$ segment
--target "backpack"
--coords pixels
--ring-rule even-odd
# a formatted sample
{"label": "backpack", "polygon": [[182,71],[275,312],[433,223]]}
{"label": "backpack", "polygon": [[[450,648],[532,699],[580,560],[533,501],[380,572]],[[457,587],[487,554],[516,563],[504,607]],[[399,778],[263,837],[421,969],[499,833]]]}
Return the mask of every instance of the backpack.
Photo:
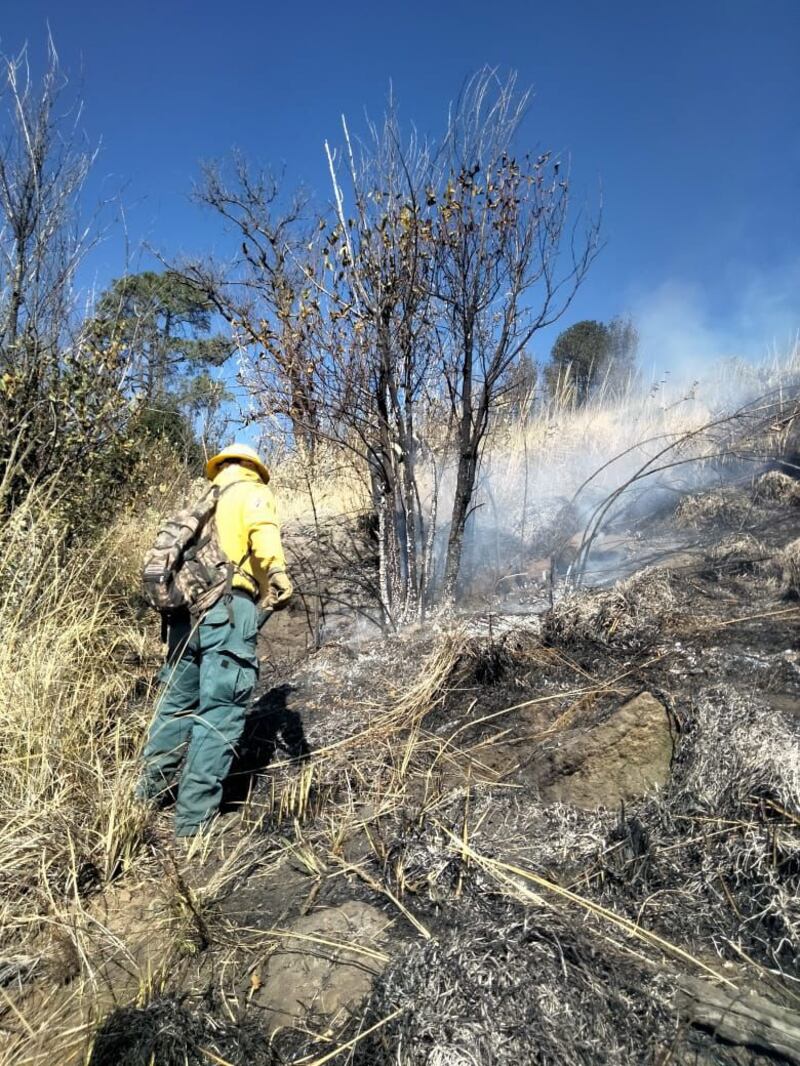
{"label": "backpack", "polygon": [[230,560],[219,544],[214,514],[222,491],[215,485],[192,507],[182,510],[161,525],[153,545],[145,555],[142,573],[143,594],[149,605],[167,615],[181,608],[188,608],[192,615],[199,617],[216,604],[223,596],[231,594],[234,574],[244,575],[252,585],[254,596],[259,592],[255,578],[242,569],[249,550],[238,564]]}

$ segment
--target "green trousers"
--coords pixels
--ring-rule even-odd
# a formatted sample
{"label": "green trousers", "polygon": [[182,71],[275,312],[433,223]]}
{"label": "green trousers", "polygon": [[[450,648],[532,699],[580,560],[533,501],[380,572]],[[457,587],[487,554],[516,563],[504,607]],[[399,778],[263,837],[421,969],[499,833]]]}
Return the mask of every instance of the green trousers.
{"label": "green trousers", "polygon": [[179,765],[183,761],[178,787],[175,817],[175,836],[192,836],[219,810],[223,783],[244,728],[246,711],[258,677],[256,640],[262,612],[249,597],[235,592],[229,602],[220,602],[205,615],[199,625],[191,628],[188,613],[170,626],[168,659],[159,676],[164,685],[143,753],[144,767],[137,792],[141,799],[154,799],[176,784]]}

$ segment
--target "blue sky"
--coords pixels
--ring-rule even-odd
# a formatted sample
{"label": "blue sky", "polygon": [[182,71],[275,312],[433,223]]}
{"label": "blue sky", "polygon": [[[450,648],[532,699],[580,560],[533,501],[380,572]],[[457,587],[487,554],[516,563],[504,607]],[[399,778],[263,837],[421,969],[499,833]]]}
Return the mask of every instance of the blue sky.
{"label": "blue sky", "polygon": [[[224,251],[226,241],[216,221],[187,200],[200,159],[221,158],[238,146],[251,160],[285,167],[289,175],[327,195],[324,138],[337,141],[342,111],[357,129],[365,111],[380,115],[391,79],[403,114],[423,131],[436,132],[466,75],[485,63],[518,70],[521,84],[534,86],[535,97],[525,129],[526,142],[570,156],[575,198],[595,203],[602,186],[606,246],[564,324],[582,317],[606,318],[631,311],[642,323],[657,362],[671,344],[660,335],[675,319],[696,324],[704,357],[739,348],[747,354],[785,343],[800,324],[800,2],[796,0],[676,0],[654,4],[621,0],[472,4],[262,3],[173,0],[120,5],[98,0],[2,0],[0,46],[8,55],[28,41],[34,57],[40,56],[48,22],[65,68],[82,81],[88,137],[102,143],[90,193],[122,189],[129,239],[134,247],[147,240],[171,257],[182,252]],[[98,286],[123,269],[121,232],[112,231],[90,266]],[[553,336],[547,336],[536,351],[543,357]]]}

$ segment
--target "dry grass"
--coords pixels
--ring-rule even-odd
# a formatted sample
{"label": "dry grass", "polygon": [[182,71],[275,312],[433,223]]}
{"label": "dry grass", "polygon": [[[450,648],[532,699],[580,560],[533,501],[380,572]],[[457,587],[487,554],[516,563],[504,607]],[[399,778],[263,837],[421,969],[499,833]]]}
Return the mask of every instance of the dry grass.
{"label": "dry grass", "polygon": [[788,544],[774,559],[774,566],[780,577],[782,594],[788,598],[795,599],[800,598],[800,538]]}
{"label": "dry grass", "polygon": [[720,574],[751,574],[765,569],[765,564],[769,567],[771,553],[767,546],[755,536],[746,532],[731,534],[714,543],[707,552],[707,559],[710,565],[710,571]]}
{"label": "dry grass", "polygon": [[282,456],[268,457],[272,475],[271,483],[276,495],[281,520],[285,523],[304,523],[347,515],[357,515],[368,509],[370,500],[369,485],[366,472],[353,454],[339,451],[331,445],[321,444],[311,465],[305,456],[292,453]]}
{"label": "dry grass", "polygon": [[574,641],[585,641],[607,646],[634,648],[646,647],[659,637],[675,610],[675,601],[669,571],[654,568],[642,571],[608,589],[588,595],[580,592],[567,595],[557,602],[545,620],[545,636],[549,639],[567,645]]}
{"label": "dry grass", "polygon": [[119,593],[125,580],[116,573],[119,542],[112,533],[91,549],[65,549],[63,535],[53,517],[52,497],[41,494],[31,496],[0,533],[0,564],[4,593],[0,606],[0,820],[0,970],[6,964],[6,981],[38,965],[62,966],[69,977],[81,964],[80,938],[75,934],[74,913],[87,893],[129,869],[141,845],[142,817],[130,804],[135,759],[145,725],[147,682],[143,666],[152,650]]}
{"label": "dry grass", "polygon": [[48,526],[48,515],[33,498],[13,516],[0,541],[0,571],[8,577],[0,610],[3,641],[0,650],[0,817],[2,821],[2,901],[18,900],[20,888],[28,895],[28,906],[38,907],[42,901],[29,893],[33,883],[46,895],[58,895],[81,880],[81,867],[91,865],[102,879],[111,875],[125,859],[134,827],[125,797],[142,720],[133,698],[146,648],[143,634],[117,598],[115,568],[116,544],[112,535],[89,551],[72,551],[66,564],[60,534]]}
{"label": "dry grass", "polygon": [[[650,470],[629,488],[626,499],[641,494],[645,507],[657,506],[665,492],[673,496],[713,484],[718,474],[710,460],[724,452],[731,435],[740,436],[769,414],[769,424],[760,431],[755,447],[781,452],[793,430],[793,421],[784,415],[794,410],[791,398],[800,378],[800,347],[779,358],[756,364],[735,363],[711,369],[707,378],[690,386],[671,385],[663,380],[648,391],[634,382],[620,394],[600,389],[582,407],[552,400],[495,425],[488,442],[479,492],[478,524],[489,530],[496,525],[520,538],[532,538],[577,494],[574,512],[579,526],[602,500],[645,470]],[[738,411],[742,413],[728,426],[723,420]]]}
{"label": "dry grass", "polygon": [[772,470],[759,477],[754,484],[753,496],[756,501],[766,500],[796,505],[800,504],[800,483],[794,478],[779,470]]}
{"label": "dry grass", "polygon": [[735,528],[743,526],[751,519],[753,511],[752,503],[745,497],[739,494],[732,494],[723,490],[717,490],[684,497],[679,503],[675,513],[676,521],[679,526],[695,529],[707,526],[722,524]]}

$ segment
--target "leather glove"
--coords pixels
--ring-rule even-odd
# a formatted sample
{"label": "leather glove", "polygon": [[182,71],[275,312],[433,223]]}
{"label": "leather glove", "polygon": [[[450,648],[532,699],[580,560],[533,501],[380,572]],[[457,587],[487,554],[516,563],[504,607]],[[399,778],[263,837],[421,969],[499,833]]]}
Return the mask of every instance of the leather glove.
{"label": "leather glove", "polygon": [[276,611],[284,608],[288,603],[293,593],[293,587],[284,569],[283,568],[272,570],[268,573],[268,580],[271,597],[271,603],[272,609]]}

